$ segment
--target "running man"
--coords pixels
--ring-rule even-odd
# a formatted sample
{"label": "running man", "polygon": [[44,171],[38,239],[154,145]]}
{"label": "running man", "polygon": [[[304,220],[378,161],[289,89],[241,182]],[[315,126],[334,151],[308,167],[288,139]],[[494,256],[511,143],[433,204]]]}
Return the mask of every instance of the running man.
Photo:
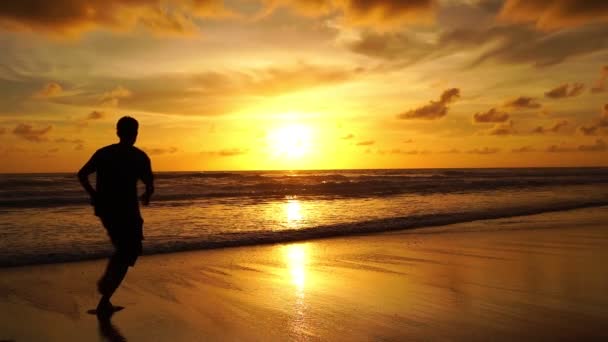
{"label": "running man", "polygon": [[[137,194],[137,180],[142,180],[145,185],[145,191],[140,198],[143,205],[148,205],[154,190],[153,176],[149,157],[142,151],[134,146],[138,132],[138,122],[133,117],[124,116],[117,123],[117,132],[120,142],[98,149],[78,173],[79,181],[90,196],[95,211],[95,215],[99,217],[108,234],[115,249],[114,253],[110,258],[105,271],[97,284],[98,290],[102,296],[97,307],[97,314],[101,316],[110,316],[114,311],[114,307],[111,303],[110,299],[126,275],[129,266],[134,266],[136,260],[142,251],[143,229],[143,222],[140,212]],[[96,185],[94,189],[88,179],[91,173],[96,173]]]}

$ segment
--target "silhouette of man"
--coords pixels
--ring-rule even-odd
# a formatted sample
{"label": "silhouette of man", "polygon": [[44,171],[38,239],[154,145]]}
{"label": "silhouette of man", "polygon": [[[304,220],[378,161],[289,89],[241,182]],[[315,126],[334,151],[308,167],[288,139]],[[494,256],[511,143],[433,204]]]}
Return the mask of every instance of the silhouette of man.
{"label": "silhouette of man", "polygon": [[[98,290],[102,296],[96,310],[98,315],[111,315],[115,309],[109,300],[126,275],[129,266],[134,266],[136,260],[142,251],[143,229],[143,221],[140,213],[137,192],[137,181],[142,180],[145,185],[145,191],[140,198],[143,205],[148,205],[154,190],[153,178],[150,160],[144,152],[133,146],[136,140],[138,132],[138,123],[133,117],[124,116],[117,123],[117,132],[120,142],[98,149],[78,173],[80,182],[91,198],[91,203],[94,207],[95,215],[99,217],[108,234],[115,249],[114,253],[109,260],[105,271],[97,284]],[[91,173],[96,173],[96,188],[92,187],[88,177]]]}

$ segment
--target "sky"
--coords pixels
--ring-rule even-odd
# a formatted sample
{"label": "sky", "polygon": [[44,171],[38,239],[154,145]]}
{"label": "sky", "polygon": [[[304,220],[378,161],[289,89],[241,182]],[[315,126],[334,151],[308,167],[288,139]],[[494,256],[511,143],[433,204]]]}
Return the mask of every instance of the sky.
{"label": "sky", "polygon": [[0,2],[0,173],[37,172],[76,172],[98,148],[117,142],[115,122],[124,115],[135,117],[141,125],[136,146],[148,153],[156,171],[312,169],[608,166],[608,1],[600,0],[233,0],[24,0]]}

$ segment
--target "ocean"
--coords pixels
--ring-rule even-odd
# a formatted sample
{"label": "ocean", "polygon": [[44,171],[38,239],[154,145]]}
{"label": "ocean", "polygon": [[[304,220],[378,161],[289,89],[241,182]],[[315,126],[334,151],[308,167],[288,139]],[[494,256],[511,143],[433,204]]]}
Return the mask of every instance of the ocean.
{"label": "ocean", "polygon": [[[435,169],[212,172],[159,172],[155,174],[156,192],[149,207],[141,208],[144,219],[144,253],[149,254],[291,241],[415,228],[420,228],[485,219],[500,218],[596,206],[608,205],[608,168],[529,168],[525,169]],[[74,174],[0,174],[0,267],[84,260],[108,256],[112,250],[106,234]]]}

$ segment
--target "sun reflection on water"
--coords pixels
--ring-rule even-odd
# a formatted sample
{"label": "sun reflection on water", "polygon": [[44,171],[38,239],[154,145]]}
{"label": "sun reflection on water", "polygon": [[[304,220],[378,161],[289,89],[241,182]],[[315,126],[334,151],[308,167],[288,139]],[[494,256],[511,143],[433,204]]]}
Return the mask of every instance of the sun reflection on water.
{"label": "sun reflection on water", "polygon": [[296,199],[288,199],[285,208],[287,219],[288,224],[292,224],[302,220],[301,206],[299,201]]}

